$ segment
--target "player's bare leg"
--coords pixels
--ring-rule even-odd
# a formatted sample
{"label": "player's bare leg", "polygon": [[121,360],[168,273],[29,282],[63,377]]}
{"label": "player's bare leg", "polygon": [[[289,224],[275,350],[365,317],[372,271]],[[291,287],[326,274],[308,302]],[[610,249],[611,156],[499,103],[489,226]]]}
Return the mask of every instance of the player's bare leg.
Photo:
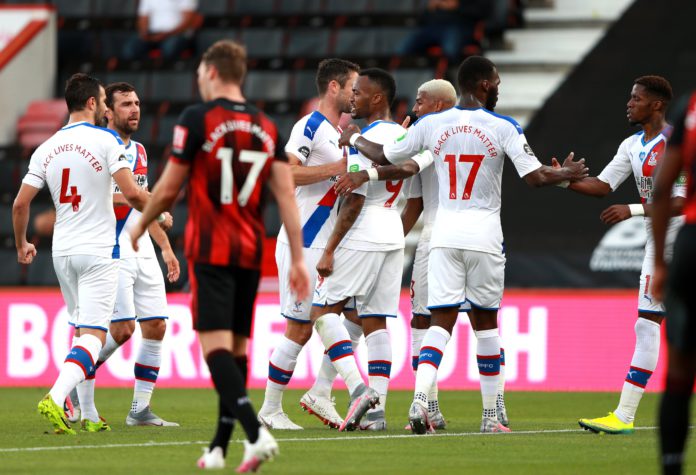
{"label": "player's bare leg", "polygon": [[497,416],[497,400],[500,375],[501,356],[499,331],[497,325],[497,310],[491,310],[473,307],[468,313],[477,338],[477,357],[483,406],[483,411],[481,427],[481,432],[509,432],[509,429],[501,424]]}
{"label": "player's bare leg", "polygon": [[357,366],[349,333],[340,319],[339,314],[350,299],[347,298],[340,302],[322,307],[318,306],[313,306],[310,317],[323,343],[332,362],[348,388],[352,401],[346,417],[339,430],[355,430],[358,426],[362,417],[368,409],[374,407],[379,401],[379,394],[365,384]]}
{"label": "player's bare leg", "polygon": [[446,345],[449,340],[458,315],[459,305],[450,306],[431,309],[431,317],[430,326],[423,339],[419,356],[414,395],[414,400],[409,411],[409,420],[413,433],[424,434],[432,429],[428,416],[428,396],[437,380],[437,373]]}

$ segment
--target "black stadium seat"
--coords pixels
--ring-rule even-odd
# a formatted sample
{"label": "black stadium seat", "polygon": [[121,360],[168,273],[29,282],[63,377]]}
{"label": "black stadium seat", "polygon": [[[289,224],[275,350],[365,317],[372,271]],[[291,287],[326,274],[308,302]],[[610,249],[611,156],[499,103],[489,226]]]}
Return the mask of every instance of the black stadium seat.
{"label": "black stadium seat", "polygon": [[157,101],[162,101],[166,100],[183,102],[194,101],[198,99],[197,92],[195,86],[195,75],[193,71],[156,71],[152,73],[151,82],[150,99]]}
{"label": "black stadium seat", "polygon": [[284,33],[283,29],[259,28],[250,28],[242,31],[241,40],[247,49],[247,53],[249,57],[259,57],[263,58],[280,56],[282,54]]}
{"label": "black stadium seat", "polygon": [[331,33],[330,29],[296,29],[290,31],[290,35],[288,47],[286,53],[289,56],[293,56],[326,57],[328,53]]}
{"label": "black stadium seat", "polygon": [[247,98],[251,100],[282,100],[287,97],[289,88],[289,73],[286,71],[251,71],[247,76],[244,86],[244,91]]}

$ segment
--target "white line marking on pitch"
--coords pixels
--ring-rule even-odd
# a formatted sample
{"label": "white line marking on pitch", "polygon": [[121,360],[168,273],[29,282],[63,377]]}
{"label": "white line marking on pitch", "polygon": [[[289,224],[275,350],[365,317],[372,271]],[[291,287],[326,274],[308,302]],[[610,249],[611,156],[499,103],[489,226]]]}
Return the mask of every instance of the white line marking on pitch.
{"label": "white line marking on pitch", "polygon": [[[440,437],[498,436],[503,437],[518,435],[556,434],[563,433],[583,433],[582,429],[557,429],[555,430],[539,430],[515,431],[505,435],[475,432],[448,433],[442,432],[427,435],[403,434],[363,436],[346,436],[315,438],[276,438],[279,443],[301,442],[359,441],[366,440],[391,439],[421,438],[428,439]],[[63,446],[28,447],[8,448],[0,448],[0,453],[19,452],[28,452],[62,450],[100,449],[109,448],[144,447],[203,445],[208,445],[210,441],[173,441],[171,442],[151,442],[135,443]],[[635,431],[650,430],[657,430],[653,425],[646,427],[636,427]],[[230,442],[241,443],[243,440],[234,440]]]}

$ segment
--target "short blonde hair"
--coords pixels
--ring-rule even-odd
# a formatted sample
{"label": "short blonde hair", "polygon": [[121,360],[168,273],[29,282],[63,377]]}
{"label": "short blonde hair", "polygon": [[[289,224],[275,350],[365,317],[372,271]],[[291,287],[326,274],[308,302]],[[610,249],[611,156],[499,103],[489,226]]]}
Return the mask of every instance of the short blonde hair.
{"label": "short blonde hair", "polygon": [[247,69],[247,57],[246,48],[240,43],[230,40],[219,40],[209,47],[203,55],[201,61],[207,65],[215,65],[221,80],[224,82],[233,82],[239,84],[243,82]]}
{"label": "short blonde hair", "polygon": [[453,107],[457,100],[456,91],[453,85],[449,81],[441,79],[433,79],[424,83],[419,87],[417,92],[424,92],[431,96],[434,99],[449,103]]}

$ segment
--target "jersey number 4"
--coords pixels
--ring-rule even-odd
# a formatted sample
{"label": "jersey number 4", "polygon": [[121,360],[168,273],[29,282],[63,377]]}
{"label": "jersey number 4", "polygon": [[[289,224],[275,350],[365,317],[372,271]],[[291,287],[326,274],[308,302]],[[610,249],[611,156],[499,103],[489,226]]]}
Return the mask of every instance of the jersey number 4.
{"label": "jersey number 4", "polygon": [[[466,181],[461,199],[463,200],[467,200],[471,199],[471,195],[474,183],[481,164],[484,158],[484,155],[468,155],[460,154],[458,160],[459,163],[472,163],[468,178]],[[444,160],[449,166],[449,182],[450,186],[449,197],[451,199],[456,199],[457,183],[457,157],[453,154],[449,154],[445,156]]]}
{"label": "jersey number 4", "polygon": [[[254,189],[259,176],[268,157],[267,153],[258,151],[246,150],[240,150],[238,158],[241,163],[252,163],[251,168],[241,189],[237,195],[238,206],[243,207],[247,204],[251,194]],[[233,192],[234,180],[232,163],[233,157],[233,148],[222,147],[217,150],[216,158],[221,160],[221,176],[220,199],[221,204],[231,204],[233,201]]]}
{"label": "jersey number 4", "polygon": [[[79,209],[79,205],[81,201],[81,195],[78,194],[76,186],[69,186],[70,168],[63,168],[62,173],[61,188],[60,193],[59,202],[65,204],[71,204],[72,206],[73,212],[77,212]],[[69,187],[70,191],[70,194],[67,193]]]}

